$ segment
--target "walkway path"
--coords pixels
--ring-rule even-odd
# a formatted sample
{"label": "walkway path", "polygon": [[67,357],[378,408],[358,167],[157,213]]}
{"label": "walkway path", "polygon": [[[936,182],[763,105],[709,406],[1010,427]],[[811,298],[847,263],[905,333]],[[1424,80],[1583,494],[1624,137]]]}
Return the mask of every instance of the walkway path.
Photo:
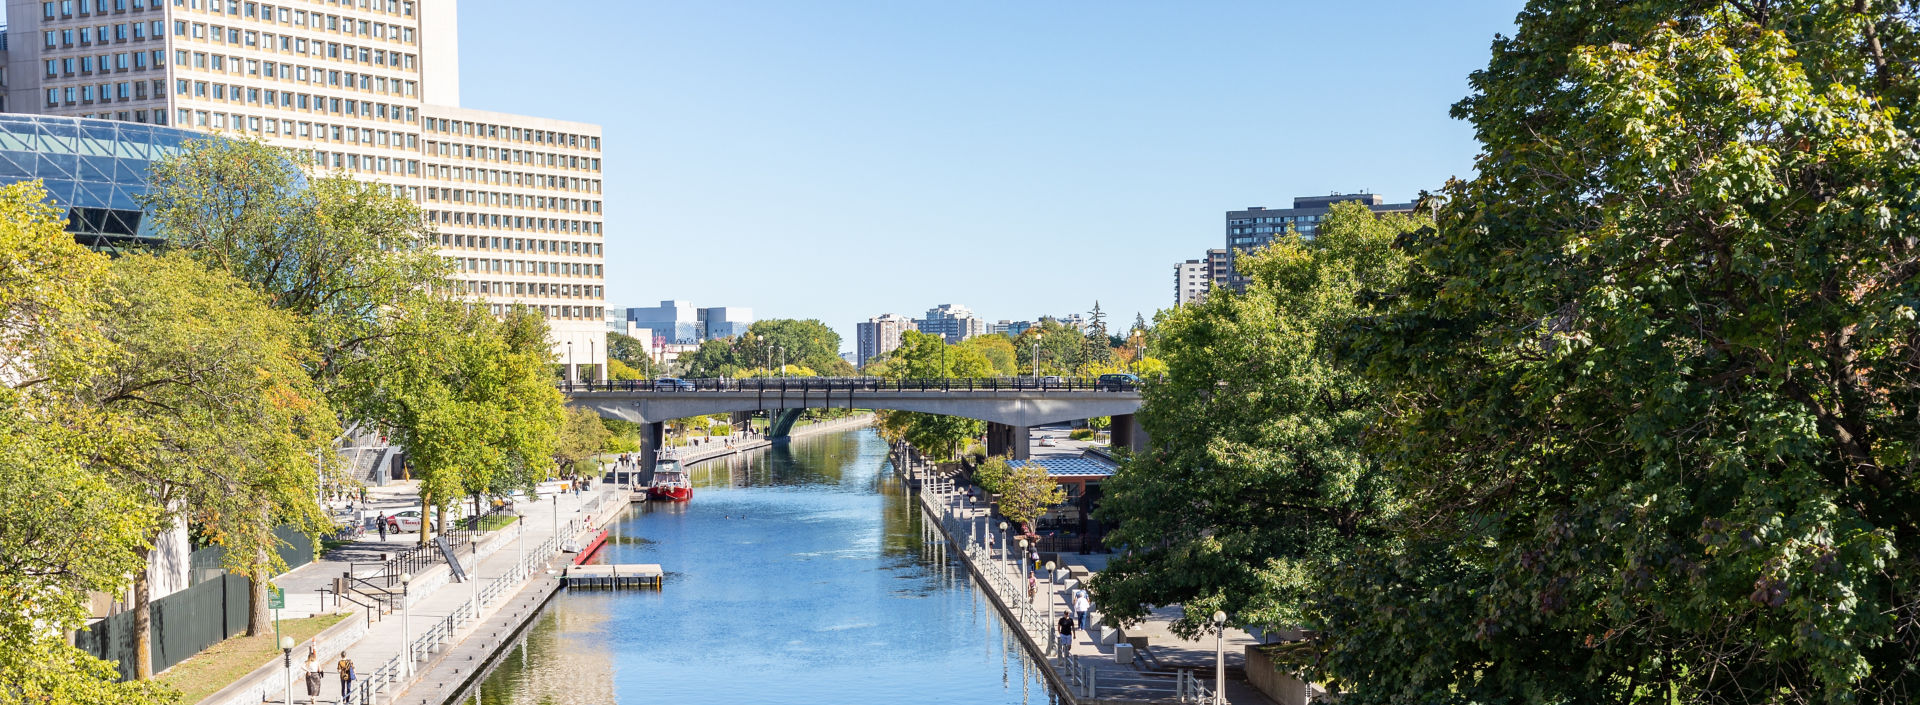
{"label": "walkway path", "polygon": [[[1045,662],[1051,680],[1079,704],[1161,701],[1208,697],[1214,688],[1213,642],[1204,639],[1205,659],[1198,659],[1194,647],[1200,643],[1177,641],[1164,628],[1168,615],[1160,615],[1161,634],[1150,636],[1149,654],[1139,654],[1131,664],[1117,663],[1115,654],[1119,631],[1104,625],[1097,609],[1089,617],[1090,630],[1076,630],[1068,661],[1053,654],[1051,625],[1065,607],[1078,580],[1067,577],[1050,586],[1044,575],[1037,576],[1037,594],[1030,600],[1025,592],[1026,574],[1000,547],[999,531],[990,504],[974,500],[945,481],[924,481],[918,497],[937,521],[942,532],[962,553],[962,558],[983,578],[978,582],[1002,604],[1010,626],[1018,626],[1032,646],[1047,650]],[[1235,705],[1271,705],[1272,701],[1242,680],[1227,680],[1226,701]],[[1245,645],[1257,641],[1242,630],[1227,630],[1229,666],[1243,668]],[[1128,636],[1150,634],[1153,627],[1126,630]]]}
{"label": "walkway path", "polygon": [[[477,625],[508,604],[524,607],[523,590],[550,584],[549,574],[565,567],[569,554],[558,553],[559,545],[627,507],[625,493],[603,485],[583,494],[561,493],[552,501],[559,482],[540,486],[541,501],[522,504],[523,521],[491,533],[457,552],[464,568],[479,579],[465,583],[448,579],[443,562],[422,570],[408,591],[407,608],[388,615],[371,615],[351,604],[356,619],[368,620],[364,635],[348,645],[321,644],[320,659],[329,672],[320,703],[339,702],[337,677],[331,672],[341,650],[354,661],[362,686],[374,685],[377,693],[356,693],[353,702],[368,705],[394,703],[449,650],[471,635]],[[356,543],[274,580],[287,591],[288,609],[296,613],[321,604],[320,587],[331,588],[332,580],[348,570],[360,577],[377,573],[378,566],[359,562],[390,546],[396,551],[418,540],[412,533]],[[375,509],[402,506],[412,489],[409,484],[371,490]],[[238,705],[262,702],[260,691],[227,689],[201,703],[205,705]],[[276,672],[264,702],[283,702],[281,681]],[[404,657],[410,644],[418,662],[409,674]],[[309,703],[305,690],[296,683],[294,703]]]}

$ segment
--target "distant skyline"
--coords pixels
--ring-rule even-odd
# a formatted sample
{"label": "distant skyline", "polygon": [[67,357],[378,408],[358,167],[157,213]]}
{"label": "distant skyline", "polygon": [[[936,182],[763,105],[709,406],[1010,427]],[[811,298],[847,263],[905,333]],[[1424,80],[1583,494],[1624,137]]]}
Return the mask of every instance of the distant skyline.
{"label": "distant skyline", "polygon": [[1223,245],[1223,213],[1249,206],[1286,206],[1294,196],[1368,190],[1397,203],[1471,172],[1477,148],[1469,126],[1447,116],[1450,106],[1468,93],[1467,74],[1485,66],[1494,34],[1509,34],[1521,0],[1448,2],[1314,3],[1215,3],[577,2],[559,6],[468,0],[460,3],[463,104],[602,124],[606,137],[608,307],[648,306],[666,298],[753,308],[757,318],[819,318],[841,333],[843,351],[855,347],[855,323],[888,311],[916,317],[942,303],[964,304],[989,321],[1086,312],[1098,300],[1116,323],[1172,305],[1173,265]]}

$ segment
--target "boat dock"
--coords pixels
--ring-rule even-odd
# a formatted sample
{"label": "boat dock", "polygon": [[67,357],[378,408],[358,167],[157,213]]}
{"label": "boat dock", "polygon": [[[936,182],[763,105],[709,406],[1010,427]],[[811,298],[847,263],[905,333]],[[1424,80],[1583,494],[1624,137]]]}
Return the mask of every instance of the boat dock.
{"label": "boat dock", "polygon": [[567,568],[564,584],[570,589],[587,588],[662,588],[664,572],[659,564],[602,565],[578,565]]}

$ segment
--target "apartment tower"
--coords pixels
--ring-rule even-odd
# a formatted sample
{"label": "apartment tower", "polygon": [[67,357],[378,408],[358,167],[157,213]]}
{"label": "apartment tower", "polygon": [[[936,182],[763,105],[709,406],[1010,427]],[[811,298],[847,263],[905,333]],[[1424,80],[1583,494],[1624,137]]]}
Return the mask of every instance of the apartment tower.
{"label": "apartment tower", "polygon": [[575,379],[582,364],[605,371],[601,128],[597,125],[460,108],[456,0],[52,0],[9,0],[4,78],[7,110],[149,123],[255,137],[288,150],[319,168],[388,186],[416,202],[439,234],[441,253],[454,261],[467,295],[498,313],[515,302],[532,306],[547,316],[556,355]]}

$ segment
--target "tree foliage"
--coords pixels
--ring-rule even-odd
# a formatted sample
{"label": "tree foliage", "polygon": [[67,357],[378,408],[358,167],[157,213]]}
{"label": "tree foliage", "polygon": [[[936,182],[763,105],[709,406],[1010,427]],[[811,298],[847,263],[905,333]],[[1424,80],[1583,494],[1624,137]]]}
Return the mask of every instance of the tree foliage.
{"label": "tree foliage", "polygon": [[1065,490],[1051,478],[1044,467],[1030,462],[1022,462],[1013,466],[1004,481],[1001,500],[998,506],[1000,513],[1021,526],[1027,526],[1051,508],[1065,501],[1066,497]]}
{"label": "tree foliage", "polygon": [[1107,484],[1098,517],[1118,524],[1108,539],[1130,547],[1093,580],[1092,588],[1107,615],[1128,622],[1140,620],[1155,606],[1183,604],[1186,616],[1176,627],[1191,635],[1215,609],[1228,611],[1238,623],[1293,628],[1306,620],[1309,581],[1360,547],[1381,539],[1377,523],[1391,508],[1393,493],[1362,446],[1362,435],[1381,403],[1375,386],[1335,355],[1336,341],[1352,320],[1374,310],[1355,296],[1365,286],[1393,286],[1405,273],[1405,258],[1391,249],[1396,237],[1420,227],[1421,220],[1401,215],[1379,218],[1358,204],[1343,204],[1333,209],[1313,242],[1291,234],[1240,261],[1251,282],[1245,293],[1221,291],[1169,313],[1156,328],[1170,377],[1144,389],[1145,403],[1137,417],[1153,441],[1152,451],[1127,461]]}
{"label": "tree foliage", "polygon": [[1472,123],[1485,147],[1474,179],[1448,184],[1434,230],[1406,240],[1414,269],[1405,286],[1380,288],[1401,310],[1356,328],[1351,353],[1394,392],[1378,438],[1404,502],[1391,544],[1342,566],[1323,601],[1325,639],[1316,667],[1351,690],[1344,702],[1905,703],[1920,695],[1920,475],[1916,475],[1920,339],[1920,152],[1914,145],[1920,40],[1912,3],[1835,1],[1582,3],[1533,1],[1454,113]]}
{"label": "tree foliage", "polygon": [[[900,347],[890,353],[882,365],[870,365],[870,372],[876,371],[888,378],[902,379],[984,377],[992,374],[991,362],[979,349],[962,345],[949,345],[942,336],[906,330],[903,334]],[[957,458],[968,440],[983,434],[985,427],[984,422],[962,417],[899,411],[879,411],[876,416],[881,434],[892,440],[904,440],[931,457],[942,459]]]}

